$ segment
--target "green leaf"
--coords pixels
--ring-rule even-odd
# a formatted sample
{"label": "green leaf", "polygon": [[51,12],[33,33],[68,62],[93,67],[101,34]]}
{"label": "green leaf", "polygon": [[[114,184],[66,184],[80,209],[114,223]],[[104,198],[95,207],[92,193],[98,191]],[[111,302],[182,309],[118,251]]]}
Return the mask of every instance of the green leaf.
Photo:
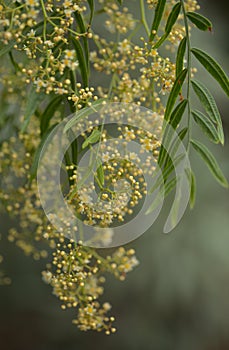
{"label": "green leaf", "polygon": [[177,183],[177,178],[175,177],[173,178],[165,184],[164,193],[165,197],[174,189]]}
{"label": "green leaf", "polygon": [[[179,211],[182,205],[181,196],[181,190],[178,186],[178,189],[176,193],[176,197],[174,198],[173,203],[169,216],[163,229],[163,233],[168,233],[173,228],[177,225],[178,221],[178,217]],[[171,192],[180,180],[180,176],[173,178],[168,185],[168,189],[167,191]]]}
{"label": "green leaf", "polygon": [[190,198],[189,202],[190,204],[190,208],[193,209],[195,204],[196,198],[196,179],[195,175],[192,170],[190,173]]}
{"label": "green leaf", "polygon": [[39,104],[44,97],[44,94],[36,92],[36,88],[33,86],[31,86],[29,93],[28,92],[26,103],[24,115],[24,121],[22,125],[21,131],[22,133],[25,132],[32,116],[33,116]]}
{"label": "green leaf", "polygon": [[84,87],[88,87],[88,70],[86,60],[84,56],[84,55],[81,44],[80,44],[79,40],[76,40],[72,35],[71,39],[76,52],[79,63],[79,67],[81,74],[82,79],[84,86]]}
{"label": "green leaf", "polygon": [[181,41],[178,48],[176,60],[176,77],[178,76],[183,69],[184,59],[186,48],[186,44],[187,40],[185,36]]}
{"label": "green leaf", "polygon": [[[171,131],[173,130],[169,129],[170,133],[168,132],[163,139],[158,159],[158,163],[161,167],[163,163],[164,164],[166,165],[171,163],[171,157],[173,157],[175,156],[179,146],[182,141],[186,135],[188,130],[187,126],[186,128],[182,129],[174,139],[173,135],[175,134],[172,134],[172,137],[170,139]],[[173,142],[171,142],[171,139],[172,139]],[[166,145],[166,147],[163,146]]]}
{"label": "green leaf", "polygon": [[60,104],[62,100],[62,96],[57,96],[53,98],[47,106],[44,111],[40,118],[40,126],[41,134],[42,136],[47,129],[49,125],[49,123],[55,112]]}
{"label": "green leaf", "polygon": [[205,85],[204,85],[198,81],[192,79],[191,83],[194,90],[204,108],[208,114],[212,122],[216,124],[219,137],[219,141],[223,144],[224,144],[224,133],[220,114],[213,96],[212,95]]}
{"label": "green leaf", "polygon": [[[80,31],[81,34],[86,33],[86,31],[87,31],[85,26],[84,21],[81,15],[78,11],[75,11],[74,16],[75,14],[76,23],[78,24]],[[89,50],[88,41],[87,37],[83,36],[82,35],[82,39],[84,48],[84,50],[86,61],[88,71],[89,69]]]}
{"label": "green leaf", "polygon": [[[180,145],[180,144],[183,140],[187,133],[188,129],[187,127],[185,128],[184,128],[178,133],[177,138],[176,138],[171,146],[170,151],[169,149],[170,153],[170,157],[174,157],[175,156],[178,149]],[[166,165],[167,163],[167,158],[166,160]]]}
{"label": "green leaf", "polygon": [[165,187],[165,197],[169,195],[168,194],[175,188],[173,187],[176,187],[177,182],[177,178],[175,177],[170,180],[171,181],[166,182]]}
{"label": "green leaf", "polygon": [[160,205],[161,205],[165,197],[173,190],[176,185],[177,181],[177,180],[176,176],[169,181],[162,185],[162,187],[158,192],[156,196],[153,200],[152,203],[147,210],[145,214],[147,215],[154,211]]}
{"label": "green leaf", "polygon": [[168,18],[165,29],[165,32],[169,34],[170,33],[172,28],[175,23],[180,12],[181,6],[181,2],[177,2],[173,7],[171,12]]}
{"label": "green leaf", "polygon": [[77,123],[77,122],[85,117],[89,116],[91,114],[99,111],[103,104],[105,100],[106,99],[99,99],[99,100],[92,102],[90,107],[86,107],[75,113],[75,116],[70,119],[65,126],[64,130],[64,134],[65,133]]}
{"label": "green leaf", "polygon": [[213,58],[203,51],[199,49],[195,48],[191,49],[191,51],[197,59],[203,66],[216,80],[220,85],[227,95],[229,96],[229,81],[228,77],[221,67]]}
{"label": "green leaf", "polygon": [[[154,192],[157,188],[165,183],[168,177],[171,173],[185,156],[184,154],[179,154],[172,160],[170,157],[170,161],[166,163],[166,165],[163,169],[159,168],[160,170],[156,170],[156,173],[154,174],[155,180],[155,182],[151,189],[149,191],[150,194]],[[159,171],[161,172],[160,174]],[[159,177],[158,175],[159,172]]]}
{"label": "green leaf", "polygon": [[186,77],[187,71],[187,69],[184,69],[179,75],[176,79],[173,86],[168,99],[165,112],[164,118],[167,122],[170,118],[170,116],[173,108],[175,104],[177,98],[179,94],[181,88],[183,84]]}
{"label": "green leaf", "polygon": [[206,146],[205,146],[201,143],[195,140],[191,140],[191,143],[194,148],[200,155],[207,165],[211,172],[219,183],[224,187],[228,188],[228,182],[221,170],[215,158],[212,154],[207,148]]}
{"label": "green leaf", "polygon": [[183,128],[178,134],[178,135],[181,141],[184,139],[187,133],[188,129],[187,127]]}
{"label": "green leaf", "polygon": [[181,7],[181,2],[177,2],[173,7],[171,12],[169,15],[165,28],[165,33],[160,39],[154,46],[154,48],[158,48],[166,39],[169,35],[172,29],[172,28],[176,21],[179,15]]}
{"label": "green leaf", "polygon": [[101,186],[105,185],[104,184],[104,172],[103,167],[101,162],[97,169],[97,177]]}
{"label": "green leaf", "polygon": [[216,129],[214,125],[210,119],[198,110],[195,110],[191,112],[193,117],[195,121],[201,128],[204,133],[208,136],[210,140],[216,143],[220,142],[219,141],[219,137]]}
{"label": "green leaf", "polygon": [[[166,0],[158,0],[157,6],[156,6],[154,18],[151,29],[151,32],[149,40],[152,41],[153,41],[154,38],[159,27],[160,23],[162,19],[163,14],[166,2]],[[155,33],[152,32],[155,31]]]}
{"label": "green leaf", "polygon": [[169,151],[170,154],[164,150],[166,152],[162,152],[162,156],[161,153],[160,151],[158,162],[160,166],[161,165],[163,164],[163,161],[166,165],[171,163],[171,157],[174,157],[182,140],[184,139],[187,133],[188,129],[189,128],[185,127],[178,133],[178,136],[170,146]]}
{"label": "green leaf", "polygon": [[181,120],[186,108],[188,101],[189,100],[185,99],[178,104],[171,114],[169,122],[171,126],[175,129],[176,129]]}
{"label": "green leaf", "polygon": [[[173,129],[177,129],[176,128],[180,121],[182,117],[186,107],[188,101],[186,100],[182,100],[176,107],[173,111],[170,118],[168,127],[167,125],[166,125],[163,136],[163,139],[159,155],[158,162],[160,164],[162,164],[167,153],[172,151],[171,150],[171,140],[173,140],[174,133]],[[179,136],[178,135],[177,140],[179,144],[180,140]],[[170,127],[171,124],[173,128]]]}
{"label": "green leaf", "polygon": [[191,168],[186,168],[185,171],[187,177],[189,182],[190,188],[190,196],[189,201],[190,209],[193,209],[195,204],[196,194],[196,179],[194,174]]}
{"label": "green leaf", "polygon": [[100,139],[101,135],[101,131],[96,129],[94,129],[90,136],[84,141],[82,145],[82,149],[85,149],[89,144],[93,144],[97,142]]}
{"label": "green leaf", "polygon": [[207,31],[207,30],[211,31],[212,29],[212,24],[209,19],[198,13],[194,12],[187,12],[186,14],[189,19],[192,23],[196,25],[196,27],[200,29],[200,30]]}
{"label": "green leaf", "polygon": [[[75,133],[71,130],[73,129],[69,129],[67,135],[67,136],[69,140],[70,145],[71,145],[66,153],[67,154],[69,150],[70,157],[69,155],[69,164],[66,165],[69,165],[73,164],[77,165],[78,164],[77,159],[78,161],[78,142],[76,136],[75,138]],[[70,151],[71,148],[71,153]]]}
{"label": "green leaf", "polygon": [[90,8],[91,13],[90,14],[89,24],[91,25],[92,20],[94,15],[94,0],[87,0]]}
{"label": "green leaf", "polygon": [[40,156],[41,152],[46,141],[48,137],[52,131],[58,124],[57,122],[56,124],[52,125],[44,134],[40,142],[40,143],[37,148],[34,155],[33,160],[30,171],[30,182],[35,178],[37,174],[37,170]]}

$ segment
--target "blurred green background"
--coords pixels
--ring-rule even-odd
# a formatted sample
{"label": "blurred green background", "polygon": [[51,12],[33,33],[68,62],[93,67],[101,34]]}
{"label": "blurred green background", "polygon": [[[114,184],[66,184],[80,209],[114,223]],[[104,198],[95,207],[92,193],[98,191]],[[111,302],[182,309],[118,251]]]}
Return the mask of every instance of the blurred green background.
{"label": "blurred green background", "polygon": [[[136,248],[138,258],[141,263],[128,277],[124,284],[108,277],[104,300],[110,300],[113,306],[112,313],[116,315],[118,332],[110,337],[92,332],[83,333],[71,324],[72,311],[62,311],[59,307],[59,302],[51,293],[51,288],[41,281],[41,271],[44,267],[44,262],[35,262],[29,258],[24,257],[20,250],[4,240],[5,260],[4,266],[13,281],[11,287],[0,287],[0,349],[9,350],[74,350],[79,349],[124,350],[220,350],[229,349],[229,192],[219,186],[214,180],[203,163],[193,153],[192,158],[197,176],[198,193],[196,205],[193,211],[188,210],[177,228],[167,236],[161,233],[168,209],[165,207],[159,218],[150,230],[129,246]],[[196,46],[206,50],[222,63],[227,73],[229,72],[229,28],[228,15],[229,3],[225,1],[200,1],[203,14],[212,19],[214,26],[213,33],[193,33],[192,39]],[[213,151],[222,167],[227,178],[229,178],[229,134],[228,101],[218,88],[217,84],[201,70],[201,77],[210,87],[216,98],[219,108],[222,113],[226,136],[226,147],[213,147]],[[5,217],[1,217],[1,226],[5,232],[10,224]],[[129,0],[127,6],[136,6],[136,1]]]}

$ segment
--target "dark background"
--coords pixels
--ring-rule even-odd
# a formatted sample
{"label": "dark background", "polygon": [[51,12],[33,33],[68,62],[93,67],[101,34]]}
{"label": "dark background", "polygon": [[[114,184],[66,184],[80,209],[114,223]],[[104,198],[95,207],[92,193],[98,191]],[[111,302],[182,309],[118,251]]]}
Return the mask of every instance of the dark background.
{"label": "dark background", "polygon": [[[126,282],[122,283],[108,277],[104,300],[110,300],[113,306],[112,310],[117,319],[116,325],[118,329],[118,333],[109,337],[91,332],[83,333],[70,323],[74,315],[71,311],[64,312],[59,307],[59,303],[51,293],[51,288],[41,281],[41,271],[44,267],[44,262],[36,262],[26,257],[13,245],[5,242],[5,268],[13,281],[11,287],[0,287],[0,350],[75,350],[79,349],[134,350],[142,349],[147,350],[229,350],[229,193],[217,184],[199,159],[194,154],[192,159],[194,163],[198,181],[198,195],[195,209],[187,212],[178,227],[169,235],[161,234],[164,221],[163,213],[151,229],[130,246],[136,248],[137,255],[141,263],[128,277]],[[229,70],[229,26],[228,17],[229,1],[200,1],[202,13],[209,17],[214,24],[213,33],[193,33],[192,40],[196,46],[206,50],[221,62],[228,74]],[[214,81],[201,70],[201,77],[210,87],[215,96],[224,121],[226,132],[226,144],[224,149],[218,146],[212,149],[229,179],[229,130],[228,101]],[[5,218],[1,218],[2,226],[5,232],[9,224]],[[131,3],[136,7],[136,1],[130,0],[127,5],[131,8]]]}

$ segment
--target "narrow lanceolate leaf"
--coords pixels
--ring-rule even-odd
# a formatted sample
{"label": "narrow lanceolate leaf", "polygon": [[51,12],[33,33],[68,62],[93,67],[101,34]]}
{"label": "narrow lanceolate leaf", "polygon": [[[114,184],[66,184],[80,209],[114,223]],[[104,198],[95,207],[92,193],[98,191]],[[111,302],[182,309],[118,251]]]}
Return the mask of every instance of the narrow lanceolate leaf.
{"label": "narrow lanceolate leaf", "polygon": [[212,24],[210,20],[202,15],[198,14],[200,13],[192,12],[187,12],[186,14],[189,19],[192,23],[196,25],[196,27],[200,29],[200,30],[207,31],[207,30],[211,31],[212,29]]}
{"label": "narrow lanceolate leaf", "polygon": [[[67,135],[68,141],[69,139],[69,144],[71,145],[66,153],[67,155],[69,150],[70,157],[69,155],[70,164],[78,164],[77,159],[78,161],[78,142],[76,136],[75,138],[75,133],[70,129],[69,128]],[[73,175],[72,170],[73,169],[69,169],[69,171],[68,171],[71,177]],[[71,153],[70,151],[71,148]],[[67,165],[69,165],[68,163]]]}
{"label": "narrow lanceolate leaf", "polygon": [[170,118],[169,122],[171,126],[175,129],[176,129],[181,120],[186,108],[188,101],[189,100],[185,99],[179,103],[173,111]]}
{"label": "narrow lanceolate leaf", "polygon": [[[163,139],[161,148],[158,161],[160,165],[161,164],[162,164],[167,152],[171,152],[171,140],[175,141],[174,140],[174,133],[173,129],[176,129],[181,120],[185,110],[188,101],[186,100],[182,100],[176,107],[173,111],[169,120],[169,125],[166,125],[165,130],[163,135]],[[180,138],[178,137],[177,136],[178,142],[180,142]],[[173,128],[170,127],[171,124]]]}
{"label": "narrow lanceolate leaf", "polygon": [[182,141],[185,137],[188,131],[188,128],[186,127],[182,129],[178,134],[180,140]]}
{"label": "narrow lanceolate leaf", "polygon": [[158,160],[159,167],[160,165],[161,167],[164,163],[166,167],[168,164],[169,166],[176,155],[176,153],[180,145],[180,144],[185,137],[188,131],[188,128],[186,127],[179,132],[177,137],[171,145],[170,146],[169,151],[168,153],[162,145],[161,147]]}
{"label": "narrow lanceolate leaf", "polygon": [[44,111],[40,118],[40,127],[41,135],[43,135],[48,128],[49,124],[50,121],[61,102],[62,100],[62,96],[57,96],[53,98],[47,106]]}
{"label": "narrow lanceolate leaf", "polygon": [[196,194],[196,179],[194,174],[192,170],[190,169],[186,169],[186,174],[189,181],[190,187],[190,197],[189,199],[190,209],[193,209],[195,204]]}
{"label": "narrow lanceolate leaf", "polygon": [[98,112],[102,106],[105,100],[106,99],[99,99],[96,101],[92,102],[90,107],[86,107],[81,110],[76,112],[74,116],[67,122],[64,128],[64,133],[65,133],[71,128],[79,121],[84,118],[85,118],[93,113]]}
{"label": "narrow lanceolate leaf", "polygon": [[37,170],[40,156],[42,149],[45,143],[45,142],[50,134],[57,124],[58,123],[56,123],[47,130],[46,131],[43,136],[38,147],[35,152],[33,159],[33,160],[30,171],[30,181],[31,181],[35,178],[37,174]]}
{"label": "narrow lanceolate leaf", "polygon": [[181,88],[183,84],[186,77],[187,71],[187,69],[184,69],[179,75],[176,79],[173,86],[171,91],[167,102],[166,109],[164,117],[165,120],[168,121],[170,117],[171,113],[176,101],[179,94]]}
{"label": "narrow lanceolate leaf", "polygon": [[195,140],[191,140],[191,143],[194,148],[200,155],[207,165],[211,172],[219,183],[224,187],[228,188],[228,182],[218,164],[215,158],[212,154],[208,149],[208,148],[201,143]]}
{"label": "narrow lanceolate leaf", "polygon": [[169,181],[165,183],[164,190],[164,196],[166,197],[176,186],[178,178],[175,177],[173,178]]}
{"label": "narrow lanceolate leaf", "polygon": [[[164,158],[162,156],[162,160],[164,159],[164,165],[165,164],[167,164],[171,162],[172,161],[171,158],[174,158],[178,149],[180,145],[180,144],[185,137],[188,131],[188,129],[189,128],[185,127],[178,133],[178,135],[174,141],[170,146],[169,151],[169,155],[167,151],[167,154],[166,152]],[[158,163],[160,166],[159,160]],[[160,158],[160,153],[159,156]],[[162,164],[163,162],[161,163]]]}
{"label": "narrow lanceolate leaf", "polygon": [[172,29],[172,28],[176,22],[177,19],[180,12],[181,6],[181,2],[177,2],[173,7],[171,12],[169,15],[165,28],[165,32],[163,36],[160,39],[154,46],[154,48],[157,48],[162,45],[162,44],[166,39],[170,33]]}
{"label": "narrow lanceolate leaf", "polygon": [[183,69],[184,59],[186,48],[186,44],[187,40],[185,36],[181,41],[178,48],[176,60],[176,77],[178,76]]}
{"label": "narrow lanceolate leaf", "polygon": [[84,87],[88,87],[88,69],[85,58],[83,52],[82,47],[79,41],[80,40],[77,40],[73,37],[71,37],[73,45],[75,49],[79,64],[79,68],[81,73],[82,80],[84,85]]}
{"label": "narrow lanceolate leaf", "polygon": [[117,1],[121,6],[123,2],[123,0],[117,0]]}
{"label": "narrow lanceolate leaf", "polygon": [[163,14],[166,2],[166,0],[158,0],[158,2],[155,11],[154,19],[152,24],[150,38],[148,39],[152,42],[157,32],[159,26],[162,19]]}
{"label": "narrow lanceolate leaf", "polygon": [[195,204],[196,196],[196,179],[194,174],[191,170],[191,181],[190,196],[190,207],[192,210]]}
{"label": "narrow lanceolate leaf", "polygon": [[170,33],[172,28],[175,23],[180,12],[181,7],[181,3],[180,1],[178,2],[174,5],[172,10],[168,18],[165,29],[165,32],[169,34]]}
{"label": "narrow lanceolate leaf", "polygon": [[100,164],[97,169],[97,177],[101,186],[105,185],[104,184],[104,172],[102,164],[100,162]]}
{"label": "narrow lanceolate leaf", "polygon": [[205,134],[207,135],[210,140],[216,143],[219,143],[219,137],[216,129],[212,121],[205,115],[199,111],[197,110],[195,110],[191,112],[193,117],[195,121],[200,127]]}
{"label": "narrow lanceolate leaf", "polygon": [[[94,0],[88,0],[88,2],[90,9],[90,15],[89,24],[91,24],[94,14]],[[120,1],[120,5],[122,2],[123,1]]]}
{"label": "narrow lanceolate leaf", "polygon": [[182,141],[186,135],[188,130],[187,126],[181,130],[178,134],[177,136],[176,133],[174,138],[174,133],[171,129],[166,130],[166,134],[163,138],[162,144],[160,150],[158,161],[159,166],[162,166],[164,163],[166,167],[167,165],[168,164],[172,162],[171,157],[173,160],[175,156],[176,158],[176,153]]}
{"label": "narrow lanceolate leaf", "polygon": [[158,191],[157,194],[153,200],[152,203],[147,210],[145,214],[147,215],[154,211],[155,210],[160,206],[162,205],[164,199],[175,187],[177,182],[177,178],[175,177],[169,181],[164,184],[164,182],[161,187]]}
{"label": "narrow lanceolate leaf", "polygon": [[220,114],[217,106],[213,96],[212,95],[205,85],[204,85],[198,81],[192,79],[191,83],[194,90],[204,108],[208,114],[212,122],[216,124],[220,143],[224,145],[224,135],[222,123]]}
{"label": "narrow lanceolate leaf", "polygon": [[97,140],[98,142],[101,136],[101,131],[100,131],[96,129],[95,129],[88,138],[84,141],[82,145],[82,149],[86,148],[89,144],[93,144],[97,142]]}
{"label": "narrow lanceolate leaf", "polygon": [[229,79],[228,77],[221,67],[213,58],[203,51],[199,49],[195,48],[194,47],[191,51],[193,54],[203,66],[216,80],[220,85],[227,95],[229,96]]}
{"label": "narrow lanceolate leaf", "polygon": [[[87,31],[85,26],[84,21],[81,15],[78,11],[75,11],[74,16],[75,14],[76,23],[78,24],[80,31],[80,33],[84,34]],[[82,38],[84,49],[85,57],[87,64],[87,68],[89,71],[89,51],[88,40],[86,36],[82,36]]]}
{"label": "narrow lanceolate leaf", "polygon": [[165,166],[161,171],[161,168],[159,167],[160,170],[156,170],[156,174],[154,175],[155,181],[154,179],[154,184],[150,190],[149,191],[150,194],[154,192],[157,188],[165,183],[168,177],[174,170],[182,160],[182,158],[183,160],[185,155],[183,154],[178,154],[172,161],[171,157],[168,162],[167,162]]}
{"label": "narrow lanceolate leaf", "polygon": [[40,102],[44,97],[42,93],[38,93],[36,92],[36,88],[33,86],[31,86],[30,90],[27,97],[27,100],[25,108],[24,117],[24,121],[22,125],[21,131],[24,132],[26,130],[31,118],[34,114]]}

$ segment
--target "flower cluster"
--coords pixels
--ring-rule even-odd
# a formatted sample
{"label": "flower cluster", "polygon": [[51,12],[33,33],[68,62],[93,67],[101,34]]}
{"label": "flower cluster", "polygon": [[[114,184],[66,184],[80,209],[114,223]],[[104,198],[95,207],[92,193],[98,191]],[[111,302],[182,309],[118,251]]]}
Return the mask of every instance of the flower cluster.
{"label": "flower cluster", "polygon": [[[73,1],[75,0],[61,2],[49,1],[34,1],[21,2],[3,3],[0,13],[0,28],[2,28],[0,35],[0,41],[4,44],[17,51],[17,64],[11,50],[10,56],[15,68],[15,73],[19,76],[23,76],[24,81],[28,84],[32,82],[35,86],[37,92],[44,91],[48,94],[53,93],[61,95],[76,95],[77,91],[76,83],[74,77],[79,69],[79,65],[73,45],[73,41],[77,42],[82,38],[91,38],[92,35],[88,26],[84,32],[78,32],[73,29],[75,16],[79,16],[87,10],[85,1]],[[29,58],[25,61],[23,53]]]}
{"label": "flower cluster", "polygon": [[[113,76],[109,89],[96,88],[100,96],[108,96],[116,101],[131,102],[143,103],[147,107],[153,105],[154,110],[163,111],[160,94],[170,93],[175,77],[175,62],[169,57],[164,58],[157,50],[152,50],[152,44],[142,37],[142,45],[135,45],[131,37],[126,35],[136,27],[136,33],[138,33],[138,19],[134,19],[126,6],[120,11],[118,4],[113,1],[104,0],[99,2],[102,7],[102,13],[106,14],[105,26],[108,31],[120,36],[117,44],[116,40],[107,42],[101,35],[92,34],[90,23],[86,24],[82,16],[87,12],[86,1],[72,1],[56,2],[50,1],[40,3],[36,1],[7,4],[3,2],[0,20],[0,24],[3,28],[0,35],[0,41],[18,51],[17,64],[11,49],[10,54],[11,60],[14,66],[16,75],[26,83],[33,83],[38,93],[44,91],[48,94],[66,95],[69,100],[79,109],[92,101],[94,97],[86,92],[82,95],[82,89],[90,89],[90,94],[95,87],[88,87],[88,83],[79,80],[83,62],[79,62],[77,52],[85,44],[85,40],[93,39],[98,49],[90,53],[90,59],[95,70]],[[180,17],[169,35],[166,47],[173,51],[185,34],[182,16]],[[190,0],[185,3],[187,11],[194,11],[199,8],[196,0]],[[175,1],[167,1],[164,20],[165,22]],[[156,1],[149,2],[149,6],[156,6]],[[27,54],[28,60],[24,60],[23,52]],[[156,34],[155,42],[160,38]],[[4,73],[1,78],[5,83]]]}
{"label": "flower cluster", "polygon": [[[84,246],[80,242],[76,243],[71,240],[67,240],[64,235],[56,231],[54,227],[50,225],[41,207],[37,189],[36,180],[27,183],[28,171],[31,167],[32,159],[37,140],[36,134],[38,125],[34,122],[29,125],[28,132],[20,135],[20,143],[14,136],[8,141],[3,142],[0,155],[3,160],[1,164],[1,183],[0,200],[10,215],[17,218],[19,225],[19,229],[13,228],[9,230],[8,239],[22,249],[26,255],[32,255],[34,259],[46,258],[52,249],[53,262],[47,264],[47,270],[42,272],[42,277],[44,281],[52,286],[54,295],[60,300],[62,309],[71,308],[78,308],[78,316],[73,321],[82,331],[91,329],[99,331],[104,330],[107,335],[116,331],[112,324],[115,317],[108,317],[107,313],[111,307],[109,303],[105,301],[101,307],[98,299],[103,293],[104,273],[110,273],[120,280],[124,280],[127,272],[131,271],[138,263],[133,249],[126,250],[121,247],[111,255],[105,256],[101,255],[94,249]],[[0,283],[9,283],[10,279],[0,274]],[[9,168],[11,169],[11,176],[5,176]],[[109,228],[108,235],[105,239],[109,241]],[[25,164],[22,160],[27,159]]]}
{"label": "flower cluster", "polygon": [[[93,38],[98,49],[91,52],[90,56],[94,69],[105,74],[113,76],[110,87],[107,91],[99,87],[100,96],[104,97],[108,93],[109,97],[114,99],[115,101],[132,102],[143,104],[148,107],[153,106],[153,109],[163,111],[160,94],[164,95],[170,92],[175,79],[175,61],[173,57],[165,57],[156,49],[151,49],[161,36],[156,35],[153,42],[149,43],[144,37],[141,37],[142,45],[136,45],[132,39],[131,31],[134,21],[129,20],[129,26],[126,25],[122,32],[120,29],[120,23],[115,20],[116,17],[120,22],[120,12],[118,6],[111,1],[99,1],[104,5],[103,10],[110,19],[106,22],[106,27],[111,33],[122,34],[128,32],[130,36],[119,37],[118,46],[115,40],[108,41],[100,35],[95,34]],[[166,48],[173,53],[185,35],[185,29],[182,15],[180,15],[167,39]],[[185,1],[186,11],[195,11],[200,8],[196,0]],[[165,24],[173,5],[177,2],[173,0],[166,2],[166,9],[164,13],[164,22]],[[149,7],[155,7],[158,1],[148,1]],[[139,20],[135,20],[136,27]],[[124,9],[128,14],[128,8]],[[123,26],[127,22],[123,21]]]}
{"label": "flower cluster", "polygon": [[[144,177],[146,173],[152,175],[155,169],[155,165],[152,161],[152,155],[156,161],[161,143],[161,132],[162,116],[155,113],[150,115],[150,119],[145,116],[144,124],[145,128],[154,125],[155,135],[140,128],[143,122],[142,114],[139,109],[139,114],[136,123],[139,127],[138,130],[129,126],[117,126],[117,131],[114,123],[111,134],[106,128],[101,133],[101,160],[99,169],[94,175],[96,181],[89,181],[84,180],[84,169],[81,170],[79,166],[75,167],[74,164],[67,166],[67,170],[72,170],[72,175],[69,179],[73,181],[70,188],[68,204],[73,207],[73,211],[83,218],[85,224],[102,227],[111,227],[117,223],[124,222],[130,218],[134,212],[135,207],[139,206],[147,193],[145,179]],[[128,142],[133,140],[141,145],[139,153],[133,152],[129,153],[126,148],[118,147],[118,144],[128,145]],[[116,137],[111,144],[112,133],[116,133]],[[116,122],[122,119],[122,115],[116,116]],[[97,199],[93,199],[93,192],[97,191]],[[145,158],[139,156],[145,152],[148,152]],[[88,134],[84,133],[85,140],[87,140]],[[110,107],[114,116],[116,111]],[[79,183],[78,190],[76,193],[75,189]],[[94,121],[99,125],[99,120]],[[99,132],[99,128],[93,130]],[[90,131],[90,125],[88,127]]]}
{"label": "flower cluster", "polygon": [[[8,214],[17,219],[18,227],[9,230],[8,239],[36,260],[52,257],[42,274],[43,280],[51,286],[54,294],[60,301],[62,309],[72,308],[78,311],[73,321],[81,330],[98,330],[110,334],[115,332],[114,317],[109,315],[111,304],[100,300],[104,290],[105,274],[110,273],[122,282],[128,272],[138,265],[134,250],[121,247],[107,255],[102,251],[91,248],[90,244],[71,238],[81,229],[77,226],[72,229],[66,218],[59,213],[59,219],[63,225],[60,232],[50,224],[41,206],[36,180],[39,152],[54,125],[60,123],[66,115],[97,103],[100,98],[102,102],[122,102],[137,107],[134,127],[122,124],[123,115],[116,111],[108,111],[117,127],[111,130],[104,128],[101,120],[97,120],[95,129],[84,117],[86,127],[77,140],[77,156],[67,150],[61,169],[67,174],[68,187],[64,197],[76,216],[84,223],[93,227],[94,238],[103,248],[111,245],[115,227],[131,219],[142,204],[147,193],[143,170],[149,176],[153,175],[158,158],[162,139],[162,126],[165,110],[165,99],[171,91],[176,77],[176,60],[174,51],[186,34],[182,14],[177,20],[166,40],[167,54],[154,47],[163,34],[166,22],[176,1],[172,0],[167,1],[161,25],[153,40],[149,40],[150,30],[147,26],[142,10],[139,18],[135,18],[126,6],[120,7],[117,0],[99,0],[96,4],[96,14],[103,17],[103,31],[101,35],[93,26],[92,19],[94,12],[91,1],[81,0],[26,0],[22,1],[2,1],[0,7],[0,44],[10,60],[3,58],[3,63],[0,67],[0,81],[4,87],[0,92],[6,104],[0,105],[4,118],[6,137],[1,134],[0,159],[0,171],[1,179],[0,202],[5,207]],[[77,162],[86,149],[94,156],[94,150],[89,140],[94,134],[98,136],[95,142],[101,146],[101,159],[96,159],[97,167],[93,174],[93,181],[84,182],[84,174]],[[126,153],[127,143],[135,140],[140,146],[140,154],[146,155],[144,159],[136,152]],[[196,0],[185,0],[186,11],[194,11],[199,8]],[[147,0],[145,4],[149,10],[155,9],[159,1]],[[113,135],[123,146],[123,152],[110,142]],[[90,72],[102,74],[104,79],[98,84]],[[140,114],[140,106],[149,107],[151,114]],[[0,282],[8,283],[9,279],[0,274]],[[139,32],[144,27],[148,37]],[[77,126],[81,128],[83,121],[78,120]],[[189,71],[194,75],[195,69]]]}
{"label": "flower cluster", "polygon": [[104,10],[108,16],[108,19],[105,21],[105,25],[107,29],[110,33],[114,33],[117,32],[121,34],[126,34],[129,30],[133,30],[135,26],[136,21],[133,18],[132,14],[130,13],[129,12],[127,7],[122,8],[122,11],[119,10],[119,6],[113,2],[111,1],[105,2]]}
{"label": "flower cluster", "polygon": [[96,251],[86,247],[82,247],[80,243],[76,244],[73,240],[68,243],[65,242],[64,236],[60,237],[56,252],[53,253],[53,259],[52,264],[48,264],[47,270],[42,273],[44,282],[52,285],[54,294],[59,298],[63,311],[67,308],[78,308],[78,317],[72,321],[82,330],[85,331],[90,329],[100,331],[105,330],[106,334],[114,333],[116,329],[112,325],[114,318],[113,316],[108,317],[107,312],[111,310],[111,305],[107,302],[100,305],[98,298],[103,294],[105,278],[101,273],[109,272],[119,279],[124,281],[126,273],[138,264],[138,262],[134,255],[133,249],[127,251],[122,247],[112,255],[104,257],[99,255]]}

